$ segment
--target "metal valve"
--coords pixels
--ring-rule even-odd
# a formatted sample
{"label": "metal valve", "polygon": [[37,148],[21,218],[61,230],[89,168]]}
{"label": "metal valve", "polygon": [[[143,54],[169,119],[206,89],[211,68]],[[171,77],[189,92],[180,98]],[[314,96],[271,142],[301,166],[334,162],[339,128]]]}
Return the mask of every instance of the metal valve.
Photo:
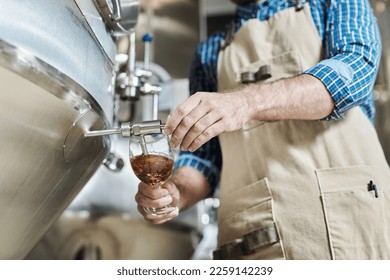
{"label": "metal valve", "polygon": [[105,130],[87,131],[84,136],[87,137],[92,137],[109,135],[120,134],[124,137],[128,138],[132,136],[146,135],[151,134],[157,134],[162,133],[165,125],[161,123],[161,120],[153,120],[151,121],[147,121],[131,123],[121,123],[121,127],[110,129]]}

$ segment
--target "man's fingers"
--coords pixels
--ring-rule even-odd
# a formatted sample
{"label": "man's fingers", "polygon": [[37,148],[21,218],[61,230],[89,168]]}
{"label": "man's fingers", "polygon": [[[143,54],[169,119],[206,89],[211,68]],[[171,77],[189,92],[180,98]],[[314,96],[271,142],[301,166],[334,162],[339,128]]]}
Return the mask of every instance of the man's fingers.
{"label": "man's fingers", "polygon": [[144,207],[148,207],[159,208],[165,206],[169,204],[173,201],[172,195],[170,193],[168,189],[162,187],[158,188],[155,188],[146,184],[142,183],[140,183],[138,187],[138,191],[135,196],[135,199],[138,205]]}
{"label": "man's fingers", "polygon": [[200,104],[201,96],[197,94],[194,95],[193,95],[178,106],[172,114],[168,118],[164,129],[166,134],[170,135],[174,132],[185,117]]}
{"label": "man's fingers", "polygon": [[201,135],[202,133],[206,133],[207,134],[206,130],[220,120],[218,115],[217,117],[214,111],[209,113],[205,114],[199,121],[194,124],[184,137],[181,144],[181,149],[184,150],[188,150],[191,145],[195,139]]}
{"label": "man's fingers", "polygon": [[138,205],[143,207],[156,208],[160,208],[170,204],[173,202],[173,199],[171,195],[169,195],[156,199],[150,199],[150,198],[143,195],[144,194],[137,193],[135,197],[135,199]]}
{"label": "man's fingers", "polygon": [[[198,106],[190,113],[185,117],[184,117],[179,125],[173,133],[171,139],[172,147],[176,147],[189,136],[195,133],[194,137],[200,133],[210,125],[212,121],[208,118],[202,121],[203,118],[208,115],[208,107],[204,106]],[[184,146],[182,142],[181,148],[183,149],[191,143],[187,140],[184,144]]]}
{"label": "man's fingers", "polygon": [[224,126],[222,122],[223,121],[219,121],[214,124],[208,127],[206,130],[196,137],[188,148],[189,151],[192,152],[196,150],[211,139],[212,138],[224,132]]}
{"label": "man's fingers", "polygon": [[169,191],[165,188],[155,188],[149,185],[142,183],[140,183],[138,187],[138,192],[144,196],[150,199],[157,199],[169,195]]}

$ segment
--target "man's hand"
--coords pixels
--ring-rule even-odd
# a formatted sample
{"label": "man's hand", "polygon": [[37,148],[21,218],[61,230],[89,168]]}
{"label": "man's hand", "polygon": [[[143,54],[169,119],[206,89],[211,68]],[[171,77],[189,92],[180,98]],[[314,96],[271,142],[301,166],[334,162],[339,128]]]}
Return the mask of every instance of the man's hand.
{"label": "man's hand", "polygon": [[[163,184],[162,187],[157,189],[143,183],[139,183],[138,191],[135,196],[135,200],[137,203],[139,213],[147,220],[154,224],[161,224],[173,219],[179,215],[179,211],[189,208],[199,201],[207,197],[210,192],[210,188],[207,179],[197,170],[191,167],[181,167],[175,171],[174,175]],[[177,208],[173,211],[165,215],[157,216],[144,212],[144,207],[150,207],[159,208],[172,203],[172,202],[177,203]]]}
{"label": "man's hand", "polygon": [[235,90],[231,92],[221,93],[198,92],[180,104],[167,120],[165,131],[171,138],[172,147],[176,147],[181,143],[180,149],[194,151],[212,138],[224,132],[228,132],[240,129],[249,120],[269,121],[286,120],[318,120],[328,116],[334,108],[334,102],[326,88],[319,79],[307,74],[303,74],[295,77],[283,79],[268,83],[254,83]]}
{"label": "man's hand", "polygon": [[218,93],[198,92],[179,105],[169,118],[165,127],[165,131],[168,135],[172,133],[171,143],[173,147],[177,147],[181,141],[180,149],[185,150],[194,151],[212,138],[224,132],[228,132],[240,129],[249,120],[250,112],[250,103],[247,92],[242,91],[238,91],[233,93]]}
{"label": "man's hand", "polygon": [[139,212],[143,217],[149,221],[154,224],[158,224],[166,222],[178,216],[179,212],[179,207],[167,214],[161,215],[153,215],[144,211],[144,207],[151,208],[160,208],[172,204],[176,205],[180,200],[180,193],[174,182],[168,180],[159,188],[154,188],[144,183],[139,183],[138,190],[136,194],[135,199],[138,205],[137,208]]}

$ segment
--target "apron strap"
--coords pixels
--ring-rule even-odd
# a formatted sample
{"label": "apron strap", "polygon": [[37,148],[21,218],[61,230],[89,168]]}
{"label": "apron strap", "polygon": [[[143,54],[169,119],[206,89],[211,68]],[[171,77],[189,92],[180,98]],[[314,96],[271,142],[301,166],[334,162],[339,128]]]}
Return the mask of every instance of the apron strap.
{"label": "apron strap", "polygon": [[296,11],[298,11],[302,10],[304,5],[305,5],[305,3],[309,1],[305,0],[295,0],[295,3]]}
{"label": "apron strap", "polygon": [[275,243],[279,241],[279,236],[276,227],[275,222],[269,225],[245,234],[243,238],[237,239],[224,245],[220,247],[220,249],[213,252],[213,258],[216,260],[222,260],[237,259],[241,256],[250,254],[261,247]]}
{"label": "apron strap", "polygon": [[[221,45],[221,49],[222,51],[227,47],[228,47],[233,40],[235,36],[234,30],[235,28],[235,22],[233,19],[231,22],[224,41],[223,41]],[[308,1],[309,0],[291,0],[289,1],[294,1],[295,3],[294,5],[296,9],[296,11],[298,11],[302,10],[304,6]],[[264,80],[266,79],[258,79],[254,78],[255,81]],[[250,82],[255,82],[253,81],[247,81]],[[260,1],[258,2],[262,2],[264,1]],[[245,83],[244,80],[243,83]]]}
{"label": "apron strap", "polygon": [[223,50],[230,45],[230,44],[233,40],[235,36],[234,31],[235,26],[235,22],[234,20],[230,22],[229,31],[228,29],[227,34],[224,41],[222,42],[221,46],[221,50]]}

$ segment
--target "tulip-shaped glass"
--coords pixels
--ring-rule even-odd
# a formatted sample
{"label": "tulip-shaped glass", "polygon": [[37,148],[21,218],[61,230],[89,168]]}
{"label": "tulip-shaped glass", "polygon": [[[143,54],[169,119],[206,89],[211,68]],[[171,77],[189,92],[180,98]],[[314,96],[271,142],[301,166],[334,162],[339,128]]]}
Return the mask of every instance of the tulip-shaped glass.
{"label": "tulip-shaped glass", "polygon": [[[172,173],[174,165],[174,156],[170,144],[169,136],[162,134],[152,134],[148,135],[133,136],[130,138],[129,151],[131,167],[139,180],[153,188],[160,188],[163,183],[169,178]],[[145,212],[156,216],[168,214],[177,208],[175,200],[172,204],[159,208],[152,208],[144,207]]]}

